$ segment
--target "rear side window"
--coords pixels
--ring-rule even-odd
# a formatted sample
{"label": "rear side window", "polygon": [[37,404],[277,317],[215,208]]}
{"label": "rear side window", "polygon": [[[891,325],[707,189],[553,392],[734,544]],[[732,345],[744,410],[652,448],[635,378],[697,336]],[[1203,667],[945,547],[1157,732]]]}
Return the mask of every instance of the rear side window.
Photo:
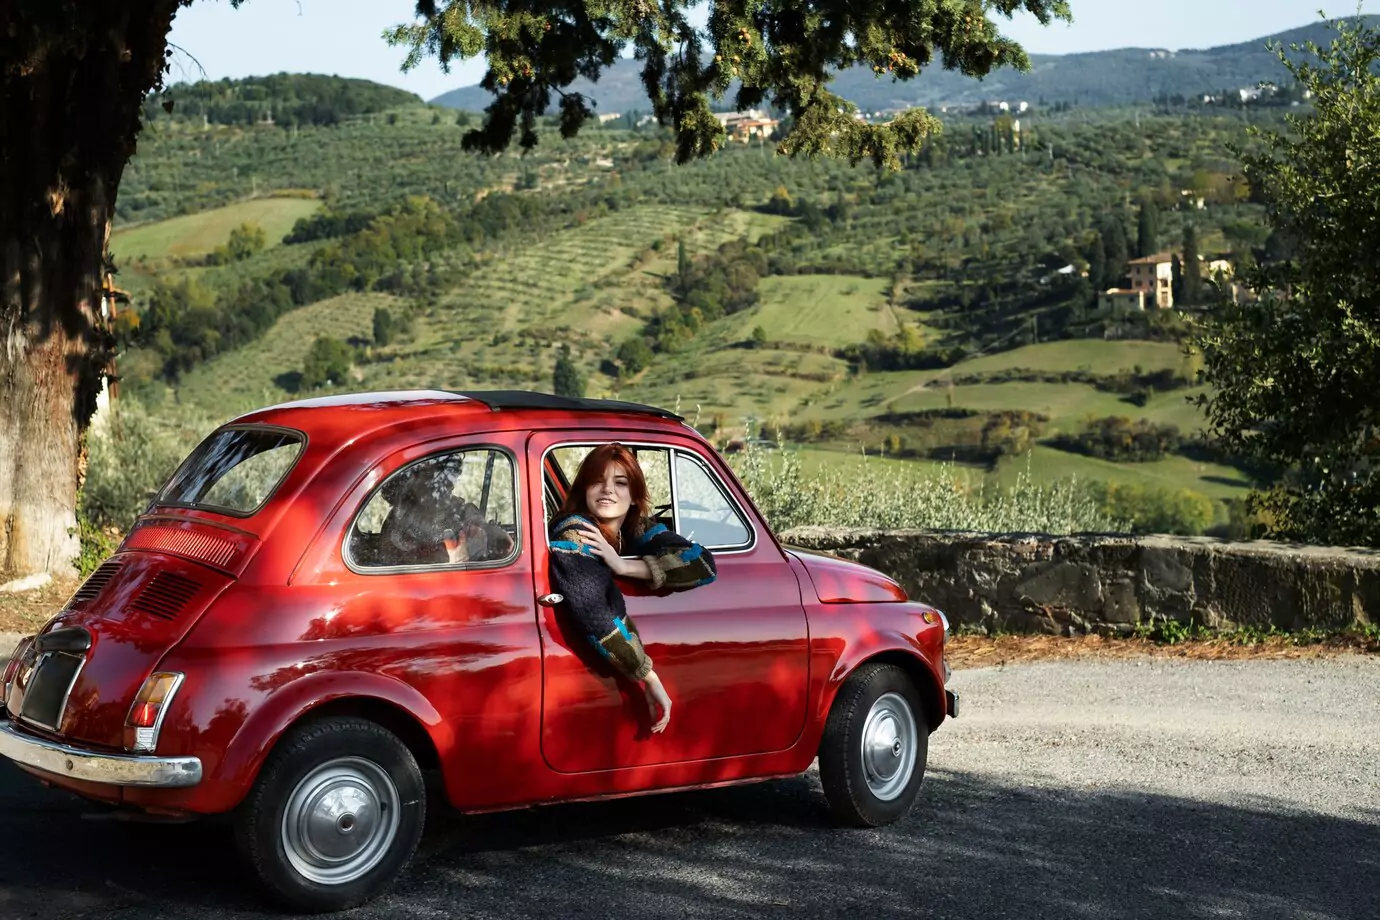
{"label": "rear side window", "polygon": [[233,428],[219,430],[203,441],[160,493],[156,503],[187,506],[237,515],[250,515],[260,509],[275,492],[302,452],[304,440],[300,434],[279,429]]}
{"label": "rear side window", "polygon": [[429,456],[393,472],[364,504],[352,527],[345,548],[347,562],[358,570],[444,567],[492,567],[509,564],[518,553],[516,470],[508,452],[485,446]]}

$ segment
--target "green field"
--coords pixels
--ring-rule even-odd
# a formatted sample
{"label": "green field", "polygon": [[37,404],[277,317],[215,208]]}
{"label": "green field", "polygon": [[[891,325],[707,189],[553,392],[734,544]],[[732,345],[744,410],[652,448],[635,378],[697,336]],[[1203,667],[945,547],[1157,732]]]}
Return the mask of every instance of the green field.
{"label": "green field", "polygon": [[244,223],[258,224],[264,229],[269,247],[277,245],[298,219],[314,213],[322,205],[317,199],[285,198],[253,199],[206,211],[113,231],[110,245],[111,251],[119,263],[204,254],[227,242],[232,229]]}
{"label": "green field", "polygon": [[762,281],[759,288],[760,302],[751,312],[747,321],[751,325],[761,325],[768,333],[768,340],[819,345],[839,345],[862,340],[873,328],[892,336],[900,329],[899,320],[888,303],[889,282],[885,279],[830,275],[771,276]]}
{"label": "green field", "polygon": [[953,374],[988,373],[1016,368],[1053,372],[1081,370],[1104,375],[1112,375],[1139,367],[1145,370],[1179,367],[1183,360],[1182,347],[1175,343],[1150,341],[1068,339],[1029,345],[1003,352],[972,357],[945,371],[927,372],[928,379],[937,379]]}

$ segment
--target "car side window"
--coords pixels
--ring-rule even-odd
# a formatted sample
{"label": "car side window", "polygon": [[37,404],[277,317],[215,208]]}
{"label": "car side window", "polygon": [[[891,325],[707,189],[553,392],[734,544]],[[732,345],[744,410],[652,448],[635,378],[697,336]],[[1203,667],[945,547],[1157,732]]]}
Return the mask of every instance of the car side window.
{"label": "car side window", "polygon": [[[693,454],[666,446],[626,444],[636,457],[646,480],[653,518],[686,537],[711,549],[743,549],[752,545],[753,533],[715,473]],[[560,496],[574,479],[584,458],[596,444],[568,444],[553,448],[547,456],[554,460],[564,481],[558,484],[548,476],[543,488],[547,497],[547,524],[554,518]]]}
{"label": "car side window", "polygon": [[752,532],[714,474],[696,457],[683,451],[675,451],[675,517],[679,532],[688,539],[712,549],[744,548],[752,543]]}
{"label": "car side window", "polygon": [[354,522],[346,546],[347,561],[361,569],[395,569],[401,567],[461,566],[502,564],[516,557],[518,541],[515,470],[508,453],[491,447],[442,453],[414,462],[394,472],[370,495]]}
{"label": "car side window", "polygon": [[[628,445],[641,467],[647,487],[653,517],[671,527],[670,449],[636,445]],[[560,488],[560,495],[573,482],[585,457],[597,445],[589,444],[559,446],[550,452],[559,467],[565,481]],[[551,496],[547,510],[548,525],[557,512],[556,491],[551,483],[547,483],[547,494]]]}

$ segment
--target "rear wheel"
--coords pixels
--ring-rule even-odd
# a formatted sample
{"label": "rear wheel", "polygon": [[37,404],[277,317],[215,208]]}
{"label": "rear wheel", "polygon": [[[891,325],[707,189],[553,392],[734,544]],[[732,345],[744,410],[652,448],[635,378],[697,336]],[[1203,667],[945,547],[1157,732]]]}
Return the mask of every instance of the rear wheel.
{"label": "rear wheel", "polygon": [[832,814],[841,823],[858,826],[878,826],[896,821],[909,811],[919,793],[927,760],[928,729],[917,690],[902,668],[880,663],[861,666],[845,682],[833,704],[819,749],[819,769],[825,796]]}
{"label": "rear wheel", "polygon": [[374,722],[356,718],[331,718],[291,730],[268,758],[251,793],[236,816],[236,839],[242,853],[264,886],[281,901],[300,911],[333,911],[351,908],[377,895],[397,878],[415,851],[424,823],[426,794],[422,774],[411,752],[398,738]]}

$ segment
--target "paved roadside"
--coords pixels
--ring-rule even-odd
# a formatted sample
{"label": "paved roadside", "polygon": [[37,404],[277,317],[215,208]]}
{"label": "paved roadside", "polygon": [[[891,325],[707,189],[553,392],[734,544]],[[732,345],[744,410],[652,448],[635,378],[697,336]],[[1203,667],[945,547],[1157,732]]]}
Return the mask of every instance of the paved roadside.
{"label": "paved roadside", "polygon": [[[827,820],[816,774],[752,786],[462,818],[437,808],[413,865],[388,895],[345,916],[355,920],[414,917],[521,918],[601,917],[835,920],[839,918],[982,920],[1229,918],[1248,920],[1375,920],[1380,911],[1380,657],[1354,655],[1295,661],[1077,660],[961,670],[952,679],[963,696],[963,714],[932,735],[925,785],[913,813],[894,826],[872,830],[839,829]],[[140,918],[144,920],[223,920],[285,916],[263,902],[232,856],[229,834],[212,824],[132,826],[101,819],[97,810],[0,766],[0,918]]]}

